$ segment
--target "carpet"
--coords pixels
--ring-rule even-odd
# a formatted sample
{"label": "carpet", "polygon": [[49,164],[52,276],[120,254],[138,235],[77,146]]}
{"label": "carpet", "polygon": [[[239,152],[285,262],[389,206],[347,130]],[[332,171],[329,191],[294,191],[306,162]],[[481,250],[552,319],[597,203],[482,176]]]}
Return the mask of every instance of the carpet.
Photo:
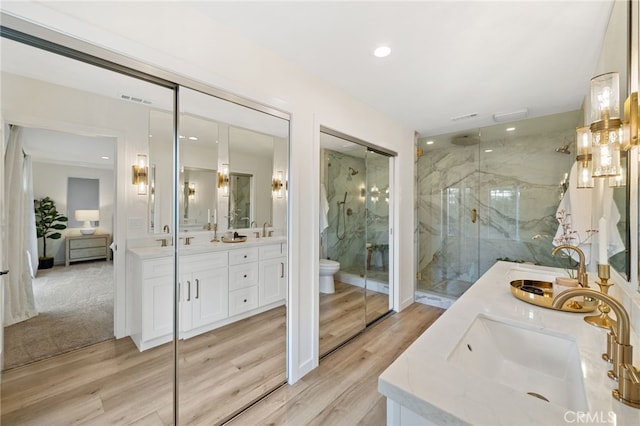
{"label": "carpet", "polygon": [[4,328],[4,370],[13,368],[113,338],[113,262],[95,261],[74,264],[69,266],[56,266],[52,269],[40,270],[34,282],[34,293],[38,315],[25,321]]}

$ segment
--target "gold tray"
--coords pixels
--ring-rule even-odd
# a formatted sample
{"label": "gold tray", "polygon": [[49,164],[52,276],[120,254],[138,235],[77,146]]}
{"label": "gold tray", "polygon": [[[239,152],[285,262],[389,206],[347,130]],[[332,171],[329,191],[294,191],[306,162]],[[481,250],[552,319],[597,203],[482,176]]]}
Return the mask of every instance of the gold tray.
{"label": "gold tray", "polygon": [[[510,285],[511,293],[517,298],[528,303],[546,308],[553,309],[552,305],[554,297],[554,293],[553,284],[545,281],[527,280],[513,280]],[[567,301],[561,310],[569,312],[586,313],[594,311],[598,305],[598,300],[591,300],[587,297],[579,301],[574,299]]]}
{"label": "gold tray", "polygon": [[227,238],[223,236],[220,240],[224,243],[239,243],[247,241],[247,236],[241,236],[234,238]]}

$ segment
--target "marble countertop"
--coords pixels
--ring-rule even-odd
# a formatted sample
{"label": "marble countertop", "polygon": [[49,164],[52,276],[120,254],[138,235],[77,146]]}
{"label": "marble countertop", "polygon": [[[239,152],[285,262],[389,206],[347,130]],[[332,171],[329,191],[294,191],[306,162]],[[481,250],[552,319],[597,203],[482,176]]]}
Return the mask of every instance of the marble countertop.
{"label": "marble countertop", "polygon": [[[271,244],[279,244],[287,241],[286,237],[280,236],[255,238],[250,237],[244,242],[233,243],[213,242],[207,241],[203,243],[204,239],[200,238],[200,241],[195,241],[187,246],[182,243],[178,247],[178,251],[180,255],[187,255],[238,249],[253,247],[258,247]],[[169,246],[163,247],[159,246],[136,247],[128,248],[128,252],[132,253],[142,259],[147,259],[167,257],[172,255],[174,251],[174,246]]]}
{"label": "marble countertop", "polygon": [[[600,357],[606,350],[606,330],[589,325],[583,319],[585,314],[563,312],[536,306],[517,299],[510,292],[509,283],[515,276],[525,279],[542,274],[550,278],[565,275],[562,269],[517,264],[508,262],[498,262],[488,271],[390,366],[379,376],[379,391],[388,398],[436,424],[522,425],[527,424],[601,424],[640,425],[640,410],[625,405],[611,397],[611,391],[617,388],[617,383],[606,376],[611,366]],[[574,411],[536,398],[452,364],[448,359],[465,332],[479,314],[540,330],[550,331],[575,339],[579,353],[588,407],[587,413]],[[640,348],[637,335],[632,331],[631,342],[634,346],[634,365],[638,367]],[[590,277],[590,287],[597,288],[594,277]]]}

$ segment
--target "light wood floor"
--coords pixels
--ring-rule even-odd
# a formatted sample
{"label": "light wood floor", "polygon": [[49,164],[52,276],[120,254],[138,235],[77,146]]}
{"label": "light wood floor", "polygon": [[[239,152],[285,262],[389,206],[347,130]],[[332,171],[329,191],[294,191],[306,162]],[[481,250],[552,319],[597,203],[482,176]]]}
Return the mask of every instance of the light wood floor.
{"label": "light wood floor", "polygon": [[[5,372],[2,376],[0,412],[2,425],[68,425],[73,424],[170,425],[173,420],[172,345],[168,344],[139,353],[129,338],[105,342]],[[440,309],[414,304],[403,312],[389,317],[324,359],[320,367],[295,385],[282,387],[231,422],[236,425],[268,424],[369,424],[384,423],[385,407],[383,399],[377,392],[377,376],[418,336],[442,313]],[[284,326],[284,307],[267,312],[271,317],[258,316],[179,343],[180,387],[180,424],[212,425],[221,422],[266,391],[285,381],[284,339]]]}
{"label": "light wood floor", "polygon": [[387,295],[370,291],[366,292],[366,307],[365,303],[365,289],[357,286],[346,284],[335,280],[335,294],[320,294],[319,321],[319,332],[320,336],[319,351],[320,355],[326,354],[363,330],[367,323],[389,312],[389,300]]}
{"label": "light wood floor", "polygon": [[244,412],[228,424],[235,426],[258,425],[290,425],[373,426],[386,424],[386,400],[377,390],[378,376],[419,336],[444,312],[442,309],[415,303],[401,312],[390,316],[369,328],[363,333],[322,360],[318,368],[293,385],[282,387]]}

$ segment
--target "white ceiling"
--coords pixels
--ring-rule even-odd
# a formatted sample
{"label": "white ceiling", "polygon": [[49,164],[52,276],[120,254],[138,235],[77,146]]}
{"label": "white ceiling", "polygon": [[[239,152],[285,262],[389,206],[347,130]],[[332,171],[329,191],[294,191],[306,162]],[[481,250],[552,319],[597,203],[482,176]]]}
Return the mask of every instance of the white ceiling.
{"label": "white ceiling", "polygon": [[[507,113],[526,108],[530,118],[579,109],[595,71],[613,1],[582,1],[487,1],[347,2],[227,2],[205,1],[189,4],[201,12],[274,51],[311,73],[385,113],[426,136],[495,124],[493,114]],[[374,58],[372,52],[380,43],[392,47],[392,55],[383,59]],[[477,113],[474,118],[455,121],[451,118]]]}

